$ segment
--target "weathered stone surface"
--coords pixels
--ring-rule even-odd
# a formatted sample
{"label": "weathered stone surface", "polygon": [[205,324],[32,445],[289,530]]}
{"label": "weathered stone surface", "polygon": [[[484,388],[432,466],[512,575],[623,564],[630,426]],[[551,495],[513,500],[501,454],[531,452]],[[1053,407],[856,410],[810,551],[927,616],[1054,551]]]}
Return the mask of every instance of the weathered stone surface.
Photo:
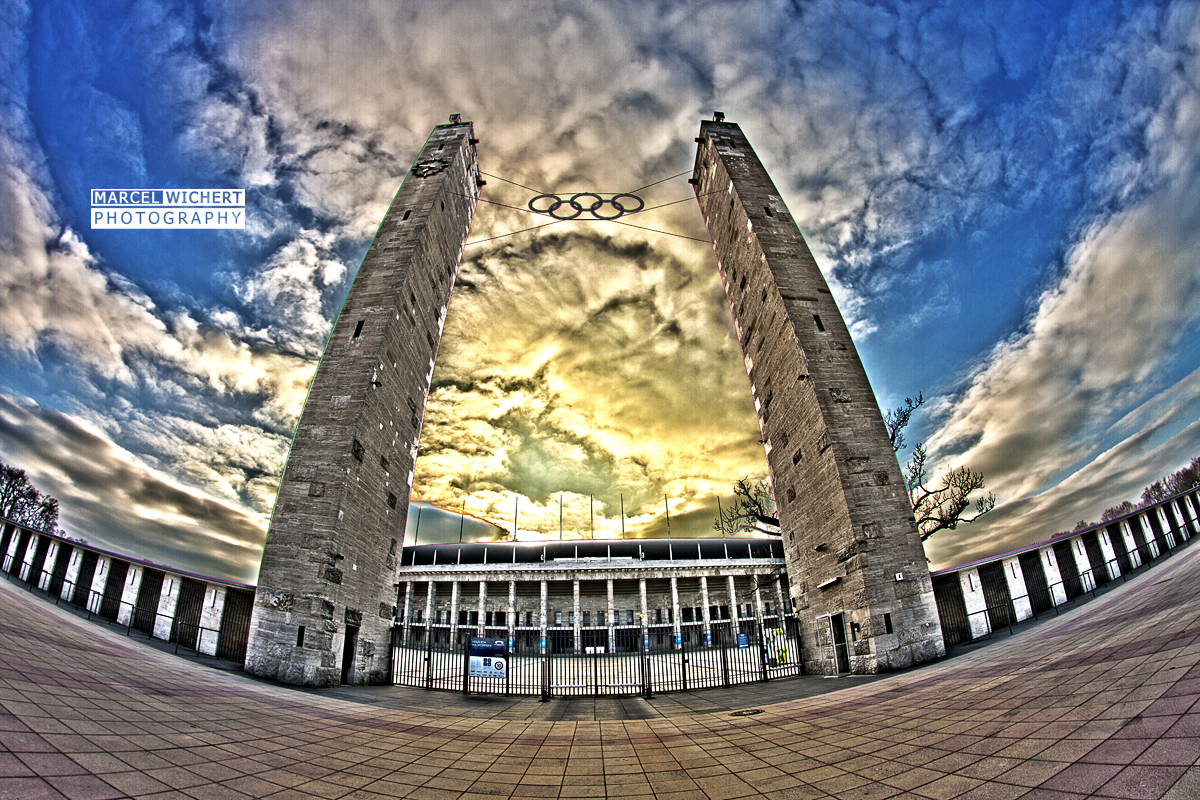
{"label": "weathered stone surface", "polygon": [[[928,570],[898,464],[874,396],[848,330],[815,261],[781,197],[737,124],[707,120],[701,127],[693,183],[714,248],[754,396],[780,517],[792,598],[799,609],[806,670],[831,672],[828,617],[844,614],[852,670],[866,673],[927,660],[944,651]],[[878,635],[885,612],[900,636]]]}
{"label": "weathered stone surface", "polygon": [[[435,128],[389,208],[362,263],[327,344],[296,432],[268,534],[259,581],[260,599],[286,595],[311,597],[310,603],[255,603],[248,648],[246,671],[289,683],[323,687],[339,683],[346,625],[361,625],[357,639],[372,655],[353,658],[349,683],[386,681],[391,616],[358,613],[351,624],[347,609],[391,608],[395,604],[396,542],[403,541],[410,487],[425,403],[450,294],[481,186],[472,124],[458,121]],[[295,648],[300,625],[313,637]]]}

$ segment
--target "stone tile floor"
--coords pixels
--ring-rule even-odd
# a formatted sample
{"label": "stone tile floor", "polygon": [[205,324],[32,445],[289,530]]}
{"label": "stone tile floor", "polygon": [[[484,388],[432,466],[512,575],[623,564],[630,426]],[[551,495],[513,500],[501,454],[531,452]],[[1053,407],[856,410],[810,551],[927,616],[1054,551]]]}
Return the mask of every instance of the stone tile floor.
{"label": "stone tile floor", "polygon": [[[1200,556],[1191,548],[1092,602],[985,648],[880,680],[800,678],[682,695],[580,701],[489,698],[388,687],[298,691],[182,659],[124,637],[121,630],[92,624],[0,580],[0,798],[357,798],[619,797],[624,798],[1027,798],[1200,798]],[[762,709],[756,716],[730,716],[733,709]]]}

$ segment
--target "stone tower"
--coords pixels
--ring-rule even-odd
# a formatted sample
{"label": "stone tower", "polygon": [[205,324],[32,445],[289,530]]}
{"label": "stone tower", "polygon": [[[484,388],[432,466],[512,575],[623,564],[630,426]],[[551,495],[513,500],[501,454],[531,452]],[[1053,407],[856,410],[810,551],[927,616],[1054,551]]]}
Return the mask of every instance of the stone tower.
{"label": "stone tower", "polygon": [[390,206],[361,265],[330,336],[298,424],[276,500],[262,563],[245,664],[247,672],[292,684],[312,686],[389,682],[390,634],[396,605],[396,572],[403,541],[418,438],[450,294],[482,184],[471,123],[459,121],[457,115],[433,131]]}
{"label": "stone tower", "polygon": [[823,276],[775,186],[738,126],[718,119],[702,123],[692,181],[716,255],[752,389],[780,519],[792,597],[799,611],[806,671],[871,673],[906,667],[945,654],[929,572],[901,474],[878,405],[853,342]]}

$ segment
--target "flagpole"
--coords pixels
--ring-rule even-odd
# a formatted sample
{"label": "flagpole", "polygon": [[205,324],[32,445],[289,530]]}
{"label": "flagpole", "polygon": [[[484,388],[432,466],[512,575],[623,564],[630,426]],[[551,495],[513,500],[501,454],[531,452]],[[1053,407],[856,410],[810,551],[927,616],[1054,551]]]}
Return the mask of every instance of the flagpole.
{"label": "flagpole", "polygon": [[666,512],[666,516],[668,537],[669,541],[671,539],[670,524],[669,510],[669,506],[667,501],[667,497],[664,493],[664,507]]}
{"label": "flagpole", "polygon": [[460,516],[460,544],[462,543],[463,537],[463,528],[465,521],[465,498],[463,501],[463,508],[462,512]]}

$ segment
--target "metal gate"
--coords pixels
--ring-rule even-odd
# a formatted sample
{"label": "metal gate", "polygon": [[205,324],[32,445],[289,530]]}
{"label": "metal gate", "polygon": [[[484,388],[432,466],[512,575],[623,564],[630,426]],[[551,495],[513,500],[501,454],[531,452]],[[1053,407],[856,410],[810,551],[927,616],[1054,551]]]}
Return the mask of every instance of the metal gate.
{"label": "metal gate", "polygon": [[945,646],[949,647],[973,639],[961,586],[957,574],[933,576],[933,588],[943,634]]}
{"label": "metal gate", "polygon": [[71,600],[76,607],[83,607],[88,605],[90,590],[99,556],[95,551],[84,551]]}
{"label": "metal gate", "polygon": [[1003,570],[1003,562],[994,562],[979,568],[979,575],[984,597],[990,629],[992,631],[1009,626],[1016,621],[1009,590]]}
{"label": "metal gate", "polygon": [[126,578],[128,573],[129,563],[118,559],[111,559],[99,610],[99,616],[111,622],[116,620],[119,614],[121,599]]}
{"label": "metal gate", "polygon": [[145,569],[142,578],[131,623],[131,627],[149,635],[153,635],[162,585],[165,576],[163,572],[151,569]]}
{"label": "metal gate", "polygon": [[631,648],[632,652],[555,653],[552,640],[544,654],[510,651],[504,678],[469,676],[466,636],[459,642],[436,644],[419,633],[416,625],[409,626],[409,644],[405,645],[403,633],[397,629],[393,651],[393,684],[422,688],[517,695],[566,696],[611,696],[683,691],[768,680],[801,673],[799,632],[795,620],[788,618],[781,627],[763,628],[752,622],[740,635],[718,625],[712,628],[712,645],[684,642],[679,649],[657,649],[656,645]]}
{"label": "metal gate", "polygon": [[60,544],[56,557],[47,593],[58,599],[61,595],[66,573],[74,550],[73,546],[68,544]]}
{"label": "metal gate", "polygon": [[227,588],[223,614],[221,620],[216,653],[217,657],[238,661],[244,661],[248,637],[251,614],[255,591],[247,589],[231,588]]}
{"label": "metal gate", "polygon": [[179,596],[170,641],[192,649],[196,649],[199,631],[199,626],[206,586],[204,582],[182,577]]}
{"label": "metal gate", "polygon": [[1041,559],[1041,551],[1037,550],[1020,555],[1019,560],[1032,610],[1035,618],[1042,613],[1054,609],[1055,605],[1049,589]]}

